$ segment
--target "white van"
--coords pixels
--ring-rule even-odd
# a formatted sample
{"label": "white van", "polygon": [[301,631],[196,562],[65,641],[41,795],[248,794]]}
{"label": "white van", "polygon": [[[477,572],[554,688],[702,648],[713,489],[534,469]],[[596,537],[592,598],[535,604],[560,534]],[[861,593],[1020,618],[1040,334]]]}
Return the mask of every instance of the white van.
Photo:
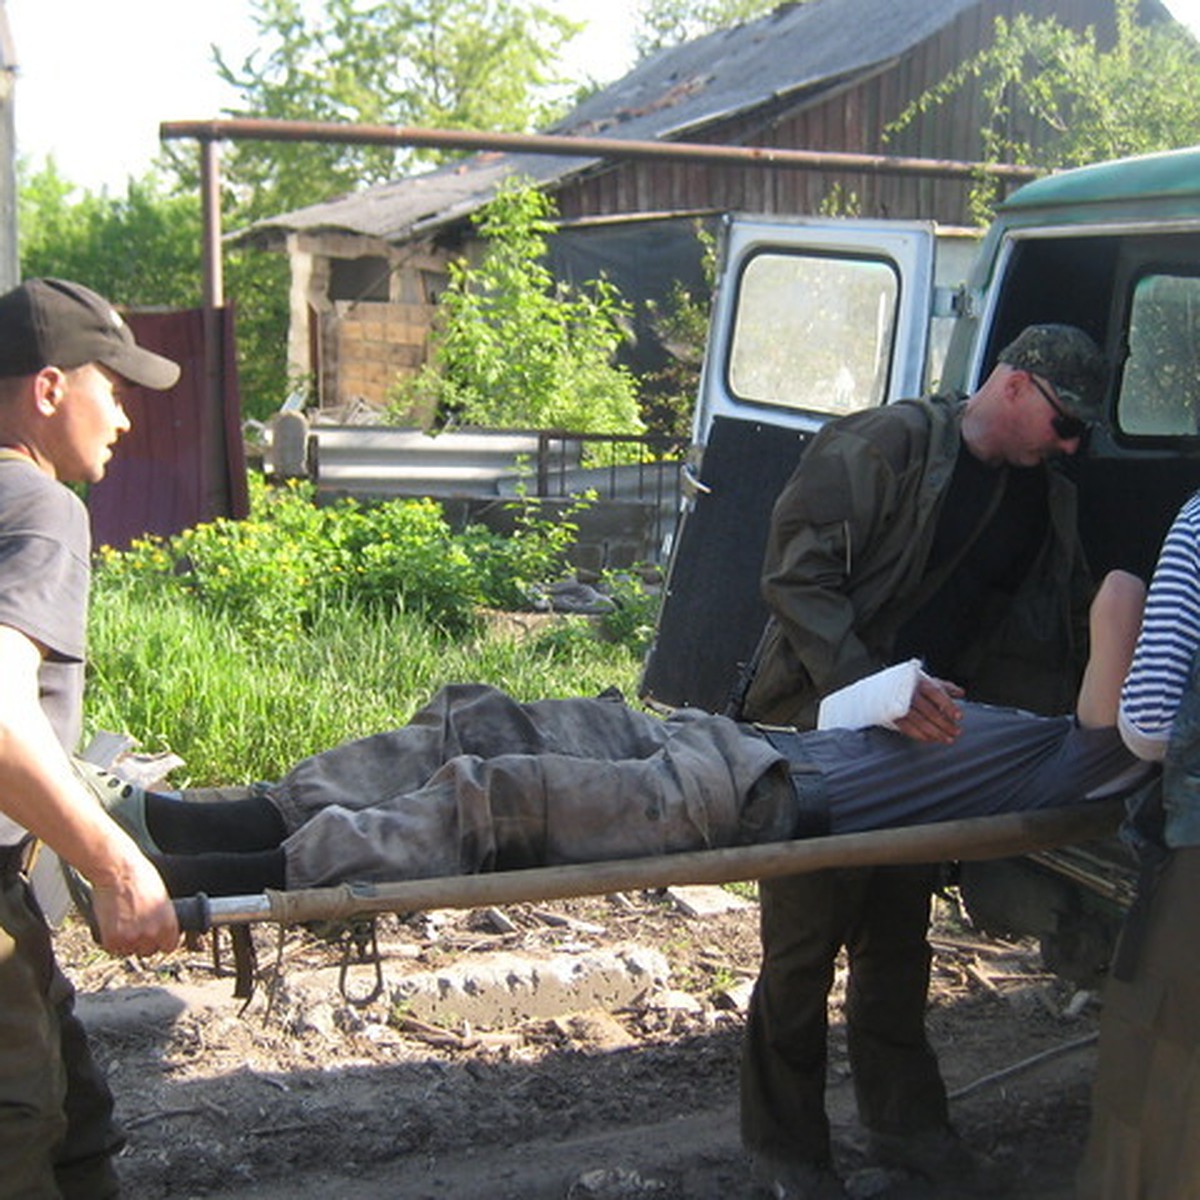
{"label": "white van", "polygon": [[[658,628],[643,677],[642,694],[652,702],[722,711],[767,619],[757,585],[772,504],[814,431],[830,417],[934,390],[969,394],[989,372],[1001,347],[1031,322],[1066,322],[1083,328],[1103,347],[1111,365],[1103,418],[1078,456],[1061,464],[1079,487],[1081,533],[1095,577],[1118,565],[1148,578],[1167,526],[1184,499],[1200,486],[1200,148],[1096,165],[1047,177],[1014,192],[977,248],[926,223],[729,217],[723,230],[722,261],[686,479],[689,499],[672,551]],[[1084,983],[1092,980],[1108,959],[1113,933],[1131,889],[1130,863],[1117,845],[1071,847],[1020,861],[965,865],[960,884],[974,920],[993,932],[1038,934],[1049,966]]]}

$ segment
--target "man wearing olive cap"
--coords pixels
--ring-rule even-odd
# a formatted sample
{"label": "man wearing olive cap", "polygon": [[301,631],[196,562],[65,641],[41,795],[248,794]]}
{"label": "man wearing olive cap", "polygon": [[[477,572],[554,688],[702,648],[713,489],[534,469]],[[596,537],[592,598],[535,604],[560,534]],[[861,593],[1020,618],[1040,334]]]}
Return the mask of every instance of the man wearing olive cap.
{"label": "man wearing olive cap", "polygon": [[[968,398],[935,397],[857,413],[824,426],[775,504],[761,583],[771,617],[733,712],[754,721],[811,728],[820,698],[889,664],[920,657],[929,675],[897,728],[915,741],[951,743],[959,734],[963,688],[976,700],[1049,712],[1067,710],[1086,657],[1086,612],[1092,589],[1076,533],[1075,489],[1048,462],[1075,452],[1102,402],[1106,366],[1091,337],[1068,325],[1028,327],[1003,351],[982,386]],[[934,867],[840,869],[761,883],[764,962],[748,1014],[742,1073],[742,1134],[761,1180],[780,1198],[844,1196],[834,1165],[824,1101],[828,993],[841,947],[849,953],[846,1031],[859,1111],[874,1159],[971,1195],[988,1181],[949,1127],[945,1089],[923,1026],[930,956],[926,935]]]}
{"label": "man wearing olive cap", "polygon": [[141,347],[111,304],[81,285],[54,279],[32,279],[0,297],[0,1053],[0,1195],[98,1199],[120,1191],[110,1159],[123,1143],[112,1121],[112,1098],[89,1053],[84,1032],[73,1012],[73,991],[54,961],[49,932],[26,878],[37,841],[43,842],[92,883],[99,939],[110,952],[146,954],[173,949],[179,937],[175,915],[157,872],[79,783],[67,757],[80,737],[91,536],[85,507],[65,484],[100,480],[117,439],[130,427],[120,394],[130,384],[163,391],[179,378],[178,365]]}

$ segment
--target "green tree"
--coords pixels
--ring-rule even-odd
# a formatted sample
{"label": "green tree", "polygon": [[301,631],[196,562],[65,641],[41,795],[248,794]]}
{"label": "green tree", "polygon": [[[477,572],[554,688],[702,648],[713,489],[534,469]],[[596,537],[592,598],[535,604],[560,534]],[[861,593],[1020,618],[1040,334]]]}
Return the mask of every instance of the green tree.
{"label": "green tree", "polygon": [[630,310],[611,285],[601,278],[578,290],[555,282],[544,260],[554,212],[553,200],[535,187],[512,180],[473,218],[487,246],[477,267],[461,261],[450,264],[450,282],[441,299],[431,364],[414,380],[400,386],[393,406],[398,419],[409,420],[415,410],[433,414],[436,424],[453,422],[484,427],[560,429],[574,432],[641,433],[635,379],[612,359],[624,336]]}
{"label": "green tree", "polygon": [[[215,50],[217,73],[239,93],[227,116],[307,121],[491,129],[520,131],[544,120],[566,86],[553,69],[564,43],[581,28],[535,0],[322,0],[319,12],[297,0],[252,0],[260,47],[239,64]],[[440,157],[434,153],[337,144],[238,141],[226,149],[222,163],[224,224],[232,229],[398,176],[404,166]],[[282,256],[243,246],[226,252],[228,294],[236,298],[243,390],[258,415],[276,408],[293,386],[286,366],[287,265]],[[196,166],[177,160],[182,179],[196,184]]]}
{"label": "green tree", "polygon": [[634,35],[634,44],[639,58],[645,58],[662,49],[681,44],[711,32],[759,17],[773,10],[780,0],[643,0],[637,12],[638,23]]}
{"label": "green tree", "polygon": [[[323,0],[319,14],[301,0],[253,0],[260,48],[236,66],[214,49],[216,70],[240,95],[225,115],[319,121],[524,129],[544,119],[566,86],[553,70],[562,46],[579,27],[535,0]],[[156,168],[118,197],[80,193],[48,163],[38,172],[25,171],[20,190],[23,270],[75,275],[129,304],[193,305],[200,301],[200,221],[198,165],[192,148],[172,143]],[[393,149],[305,143],[239,142],[224,150],[222,216],[225,229],[244,229],[258,220],[397,175],[402,158]],[[293,385],[287,374],[288,266],[284,257],[243,244],[224,251],[226,291],[236,311],[242,398],[247,415],[264,417],[276,409]]]}
{"label": "green tree", "polygon": [[[252,0],[261,48],[235,66],[218,50],[215,58],[219,75],[237,90],[240,100],[228,110],[230,116],[333,122],[525,131],[545,121],[565,96],[566,81],[554,69],[563,46],[582,27],[534,0],[324,0],[318,17],[297,0]],[[390,148],[308,143],[238,142],[228,154],[224,175],[236,191],[236,213],[253,219],[322,200],[354,188],[395,178],[403,162],[441,157],[430,150],[419,154]]]}
{"label": "green tree", "polygon": [[19,165],[18,228],[22,275],[56,275],[79,280],[129,305],[195,307],[201,300],[200,269],[201,229],[199,197],[172,191],[155,171],[128,181],[124,195],[81,193],[60,176],[53,160],[49,160],[32,172],[26,162]]}
{"label": "green tree", "polygon": [[[1093,27],[1079,33],[1066,29],[1054,19],[1035,21],[1022,13],[1010,22],[997,17],[994,43],[959,67],[905,111],[889,132],[903,130],[922,114],[953,100],[970,81],[979,79],[983,109],[992,115],[982,129],[984,155],[993,160],[1061,168],[1194,144],[1200,121],[1200,44],[1179,24],[1170,20],[1144,24],[1138,22],[1138,0],[1115,0],[1117,40],[1109,50],[1101,49]],[[973,198],[976,218],[985,223],[995,199],[995,183],[980,184]]]}

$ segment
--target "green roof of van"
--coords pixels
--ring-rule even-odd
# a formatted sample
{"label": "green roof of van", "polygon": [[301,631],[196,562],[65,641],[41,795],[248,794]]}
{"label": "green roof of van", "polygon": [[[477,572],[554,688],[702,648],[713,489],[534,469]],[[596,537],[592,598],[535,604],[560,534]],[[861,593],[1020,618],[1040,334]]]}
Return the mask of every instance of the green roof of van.
{"label": "green roof of van", "polygon": [[1002,211],[1126,201],[1176,198],[1187,195],[1200,196],[1200,146],[1184,149],[1106,162],[1052,174],[1021,187],[999,206]]}

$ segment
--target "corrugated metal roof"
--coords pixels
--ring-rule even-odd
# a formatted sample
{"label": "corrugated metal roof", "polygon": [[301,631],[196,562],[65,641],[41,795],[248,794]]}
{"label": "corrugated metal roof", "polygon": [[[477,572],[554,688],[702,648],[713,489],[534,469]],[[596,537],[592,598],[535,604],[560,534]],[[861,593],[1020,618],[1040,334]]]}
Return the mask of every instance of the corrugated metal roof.
{"label": "corrugated metal roof", "polygon": [[800,4],[784,4],[763,18],[710,34],[653,56],[616,83],[586,100],[552,132],[643,138],[672,138],[824,82],[861,73],[896,57],[930,37],[981,0],[810,0]]}
{"label": "corrugated metal roof", "polygon": [[[799,4],[785,4],[763,17],[654,54],[621,79],[588,98],[548,132],[640,140],[676,140],[745,111],[877,68],[936,34],[959,15],[984,0],[809,0]],[[257,230],[345,231],[396,242],[458,219],[484,204],[504,178],[514,173],[545,183],[561,180],[594,165],[597,159],[496,153],[491,152],[259,222]]]}

